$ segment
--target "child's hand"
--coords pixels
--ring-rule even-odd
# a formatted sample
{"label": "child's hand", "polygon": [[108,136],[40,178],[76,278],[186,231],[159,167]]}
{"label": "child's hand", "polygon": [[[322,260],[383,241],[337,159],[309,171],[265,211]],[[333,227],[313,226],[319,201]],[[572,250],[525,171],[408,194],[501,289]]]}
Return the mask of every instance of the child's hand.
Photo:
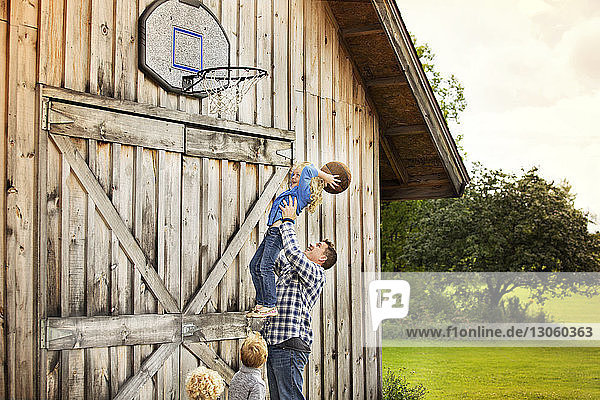
{"label": "child's hand", "polygon": [[288,201],[287,203],[285,199],[281,202],[280,208],[282,211],[282,218],[288,218],[294,220],[295,220],[297,216],[296,212],[297,208],[296,198],[292,198],[291,196],[288,197]]}
{"label": "child's hand", "polygon": [[328,185],[332,188],[333,188],[337,187],[340,180],[337,175],[333,175],[323,172],[323,176],[322,178],[324,181],[326,185]]}

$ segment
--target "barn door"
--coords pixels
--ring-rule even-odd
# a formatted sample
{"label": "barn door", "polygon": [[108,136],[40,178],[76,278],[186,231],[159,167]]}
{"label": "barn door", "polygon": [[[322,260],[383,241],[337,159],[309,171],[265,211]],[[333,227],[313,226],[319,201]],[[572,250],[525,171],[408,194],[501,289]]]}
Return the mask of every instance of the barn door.
{"label": "barn door", "polygon": [[42,370],[47,377],[42,398],[183,398],[182,385],[186,373],[201,362],[217,370],[229,381],[237,362],[236,340],[245,337],[250,327],[242,311],[252,296],[251,282],[246,267],[259,233],[258,223],[288,172],[292,136],[272,138],[243,135],[235,124],[226,126],[202,117],[201,124],[182,113],[165,113],[155,109],[45,88],[41,97],[42,170],[40,186],[45,192],[42,215],[40,278],[42,317],[40,324]]}

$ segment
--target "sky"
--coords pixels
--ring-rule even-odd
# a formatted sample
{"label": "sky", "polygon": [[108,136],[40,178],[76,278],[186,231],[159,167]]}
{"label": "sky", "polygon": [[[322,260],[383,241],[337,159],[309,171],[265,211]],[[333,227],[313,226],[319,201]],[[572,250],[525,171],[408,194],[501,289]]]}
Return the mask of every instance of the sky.
{"label": "sky", "polygon": [[434,65],[445,75],[454,74],[464,86],[467,108],[461,116],[459,125],[450,124],[451,133],[464,135],[462,145],[467,153],[466,163],[469,170],[473,161],[480,161],[485,167],[519,173],[522,168],[539,167],[541,176],[552,181],[569,181],[576,196],[575,206],[596,215],[596,224],[590,224],[590,231],[600,231],[600,69],[600,0],[396,0],[408,30],[417,37],[419,43],[427,42],[436,55]]}

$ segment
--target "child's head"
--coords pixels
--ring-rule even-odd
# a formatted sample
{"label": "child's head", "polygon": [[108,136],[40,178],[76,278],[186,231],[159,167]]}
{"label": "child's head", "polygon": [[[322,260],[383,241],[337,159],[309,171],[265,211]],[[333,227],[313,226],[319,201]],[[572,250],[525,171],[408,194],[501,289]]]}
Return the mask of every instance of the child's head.
{"label": "child's head", "polygon": [[188,374],[186,382],[186,388],[187,394],[190,400],[216,400],[221,394],[224,391],[225,385],[223,378],[215,371],[207,368],[203,366],[199,366]]}
{"label": "child's head", "polygon": [[[310,186],[311,194],[310,198],[311,200],[307,207],[309,212],[314,213],[319,205],[322,204],[322,192],[325,185],[324,180],[318,177],[314,177],[311,179]],[[300,162],[295,164],[292,168],[290,178],[290,187],[296,187],[299,183],[301,173],[304,167],[312,164],[308,162]]]}
{"label": "child's head", "polygon": [[268,353],[267,350],[267,345],[265,341],[259,333],[253,332],[252,331],[244,341],[241,348],[241,358],[242,362],[246,367],[255,368],[260,368],[266,361]]}

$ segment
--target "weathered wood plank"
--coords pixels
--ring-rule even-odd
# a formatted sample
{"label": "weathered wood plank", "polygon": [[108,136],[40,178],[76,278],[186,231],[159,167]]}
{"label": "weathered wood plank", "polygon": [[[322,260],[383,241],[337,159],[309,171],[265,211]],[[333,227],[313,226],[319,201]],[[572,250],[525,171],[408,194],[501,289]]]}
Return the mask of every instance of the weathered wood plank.
{"label": "weathered wood plank", "polygon": [[[154,84],[152,80],[147,78],[141,71],[138,71],[137,76],[137,93],[136,102],[157,106],[159,103],[159,96],[158,85]],[[154,0],[137,0],[137,19]],[[137,37],[137,26],[134,31],[135,35],[133,36],[136,47],[135,51],[137,51],[137,40],[134,39]],[[164,108],[160,108],[160,110],[168,110]]]}
{"label": "weathered wood plank", "polygon": [[89,80],[90,75],[89,71],[90,65],[90,32],[91,2],[88,0],[66,0],[64,8],[65,12],[65,21],[64,25],[65,29],[65,57],[64,84],[66,88],[81,92],[88,92],[90,87]]}
{"label": "weathered wood plank", "polygon": [[290,151],[292,146],[291,142],[252,137],[228,133],[216,132],[202,129],[188,128],[186,130],[186,145],[185,143],[186,154],[217,159],[236,161],[243,161],[255,163],[260,163],[283,166],[289,166],[290,159],[279,154],[281,152]]}
{"label": "weathered wood plank", "polygon": [[[375,273],[376,269],[375,258],[375,208],[373,191],[375,174],[374,169],[374,128],[373,115],[368,108],[363,115],[364,127],[362,134],[362,150],[361,157],[363,184],[362,188],[363,232],[363,252],[364,272]],[[376,399],[378,395],[378,378],[375,335],[368,326],[364,326],[365,332],[365,379],[366,399]]]}
{"label": "weathered wood plank", "polygon": [[[200,231],[200,221],[202,217],[201,203],[202,187],[201,182],[202,166],[200,158],[183,156],[182,169],[182,189],[181,250],[182,254],[181,261],[181,292],[180,296],[181,302],[185,304],[200,284],[201,276],[200,251],[201,242]],[[180,349],[181,356],[180,377],[186,377],[189,372],[197,366],[196,358],[184,348]],[[180,393],[185,393],[185,379],[180,379]]]}
{"label": "weathered wood plank", "polygon": [[319,95],[320,76],[319,74],[320,62],[319,58],[321,41],[319,37],[322,31],[318,19],[320,5],[318,0],[305,0],[304,20],[305,39],[304,43],[305,59],[304,58],[305,66],[305,88],[306,94],[315,95]]}
{"label": "weathered wood plank", "polygon": [[[146,150],[137,146],[134,151],[134,222],[133,227],[135,236],[146,256],[152,264],[156,266],[157,258],[156,240],[157,234],[157,192],[157,163],[156,150]],[[148,289],[139,272],[135,270],[133,293],[135,314],[156,313],[158,308],[155,298]],[[143,360],[153,352],[153,345],[140,345],[133,348],[134,358],[133,370],[134,374],[140,371]],[[154,399],[154,380],[148,380],[139,391],[139,400]]]}
{"label": "weathered wood plank", "polygon": [[290,114],[289,103],[290,105],[288,78],[289,74],[288,63],[288,49],[289,43],[288,36],[289,18],[288,13],[289,9],[288,0],[273,1],[273,126],[277,128],[288,129]]}
{"label": "weathered wood plank", "polygon": [[[204,115],[192,114],[176,110],[171,110],[151,105],[125,100],[119,100],[48,86],[44,86],[42,94],[46,97],[85,106],[107,109],[117,112],[121,112],[137,116],[155,118],[167,121],[185,124],[194,127],[261,137],[289,140],[294,140],[296,134],[287,130],[272,128],[265,122],[264,126],[260,126],[262,120],[258,121],[259,125],[247,124],[239,122],[220,119]],[[269,83],[270,79],[265,79],[260,82]]]}
{"label": "weathered wood plank", "polygon": [[[46,225],[47,249],[46,268],[47,288],[45,294],[47,299],[46,304],[46,316],[61,316],[61,299],[60,295],[61,285],[61,222],[61,204],[63,204],[61,186],[61,156],[57,148],[52,142],[48,141],[47,164],[44,168],[47,170],[47,180],[45,192],[46,199],[44,205],[46,209],[47,220]],[[41,393],[41,397],[46,395],[48,399],[60,399],[60,352],[48,352],[47,354],[46,371],[46,393]],[[47,141],[47,132],[43,131],[46,136]]]}
{"label": "weathered wood plank", "polygon": [[198,313],[205,305],[210,295],[217,286],[243,245],[251,231],[262,216],[265,211],[266,207],[276,192],[288,172],[287,168],[278,167],[275,173],[267,185],[259,200],[255,203],[247,217],[240,227],[236,234],[231,240],[227,248],[213,267],[208,277],[199,291],[194,296],[185,308],[185,314]]}
{"label": "weathered wood plank", "polygon": [[[110,315],[110,278],[111,272],[110,267],[111,263],[110,254],[111,235],[103,220],[97,214],[93,200],[88,197],[88,236],[86,253],[89,260],[87,267],[87,316]],[[88,378],[86,388],[86,397],[91,398],[110,398],[110,358],[109,349],[91,349],[86,352],[86,374]],[[88,145],[88,164],[105,192],[110,194],[111,174],[110,144],[89,140]]]}
{"label": "weathered wood plank", "polygon": [[119,99],[135,101],[137,97],[137,83],[138,79],[137,58],[137,44],[136,40],[137,34],[137,3],[127,0],[115,0],[115,6],[114,45],[114,94],[115,98]]}
{"label": "weathered wood plank", "polygon": [[147,263],[146,257],[115,209],[106,196],[95,178],[87,166],[79,153],[69,141],[70,140],[61,136],[51,135],[52,139],[57,145],[68,160],[74,171],[84,187],[94,199],[99,210],[109,225],[117,235],[121,244],[123,249],[134,263],[136,267],[140,272],[148,285],[167,312],[178,312],[178,307],[177,302],[168,291],[152,266]]}
{"label": "weathered wood plank", "polygon": [[[0,209],[5,213],[6,207],[6,153],[7,121],[7,112],[8,89],[5,83],[0,88],[0,165],[4,166],[0,171]],[[6,377],[6,330],[5,315],[6,311],[5,297],[6,293],[5,286],[5,268],[0,268],[0,302],[0,306],[2,310],[2,314],[0,322],[0,359],[2,362],[0,368],[0,398],[7,398]],[[5,51],[9,48],[8,35],[8,25],[5,21],[0,21],[0,50]],[[0,63],[0,81],[7,82],[8,77],[7,64],[6,59]],[[0,243],[4,244],[6,229],[5,218],[0,218]],[[0,262],[4,264],[6,259],[5,246],[1,244],[0,249]],[[7,2],[0,2],[3,4],[0,8],[1,14],[6,21]]]}
{"label": "weathered wood plank", "polygon": [[[220,240],[219,235],[220,223],[220,209],[219,205],[220,197],[220,161],[206,158],[202,158],[202,204],[201,241],[202,285],[204,285],[211,273],[211,269],[215,264],[219,258],[219,252]],[[206,305],[205,312],[212,312],[216,311],[218,300],[217,293],[208,294],[208,300]],[[199,308],[195,313],[199,313],[203,308]],[[197,286],[194,294],[200,289]],[[188,300],[188,305],[194,297]]]}
{"label": "weathered wood plank", "polygon": [[[122,274],[121,271],[128,266],[121,263],[127,261],[122,259],[118,238],[116,232],[110,230],[110,245],[109,249],[111,274],[110,283],[110,311],[113,316],[118,316],[125,305],[121,303],[120,288],[122,291],[125,282],[121,281]],[[109,194],[111,198],[113,206],[121,209],[121,145],[117,143],[110,144],[111,152],[111,156],[109,162],[110,185]],[[120,386],[124,383],[127,378],[127,364],[122,363],[124,350],[122,347],[113,347],[109,349],[110,365],[110,376],[111,394],[117,393]]]}
{"label": "weathered wood plank", "polygon": [[115,17],[114,12],[114,0],[91,0],[90,41],[91,52],[90,53],[90,93],[113,97],[114,93],[114,75],[113,71],[114,39],[114,33],[115,29],[114,22]]}
{"label": "weathered wood plank", "polygon": [[[159,151],[159,178],[157,183],[159,191],[158,218],[158,270],[168,290],[180,305],[181,265],[181,166],[181,154]],[[167,359],[157,375],[157,385],[159,393],[166,399],[179,398],[179,351],[177,350]]]}
{"label": "weathered wood plank", "polygon": [[[118,113],[87,107],[80,106],[53,101],[49,112],[50,132],[56,134],[134,145],[179,152],[183,152],[184,140],[184,126],[180,124]],[[73,123],[65,123],[57,122],[67,120]]]}
{"label": "weathered wood plank", "polygon": [[[240,224],[239,215],[239,186],[240,182],[239,173],[239,163],[223,160],[221,163],[221,193],[220,206],[221,222],[220,238],[221,250],[225,251],[228,243],[235,233]],[[238,255],[253,229],[251,228],[232,261],[219,285],[219,310],[223,312],[239,310],[239,280],[238,276],[239,268],[239,262]],[[219,342],[219,353],[225,362],[233,368],[237,369],[239,355],[238,354],[237,343],[233,341],[224,340]]]}
{"label": "weathered wood plank", "polygon": [[47,322],[47,349],[52,350],[59,350],[93,348],[113,346],[127,346],[139,344],[149,344],[174,343],[181,339],[181,315],[175,315],[143,314],[137,315],[101,316],[83,317],[48,317]]}
{"label": "weathered wood plank", "polygon": [[34,339],[35,307],[37,272],[34,266],[35,249],[34,234],[36,227],[34,201],[36,197],[36,145],[37,139],[34,134],[36,130],[36,94],[35,90],[37,30],[15,24],[9,26],[7,57],[3,59],[8,65],[6,86],[7,104],[7,127],[5,147],[6,155],[6,186],[2,196],[6,195],[5,204],[6,223],[5,228],[5,280],[6,293],[4,319],[6,334],[6,359],[8,398],[35,398],[36,364],[37,344]]}
{"label": "weathered wood plank", "polygon": [[257,23],[256,28],[256,66],[267,71],[268,77],[258,82],[256,86],[257,105],[256,116],[256,124],[264,126],[272,126],[273,117],[272,113],[273,109],[272,80],[273,71],[272,48],[272,37],[273,33],[272,18],[272,1],[261,1],[256,3],[256,19]]}
{"label": "weathered wood plank", "polygon": [[[87,195],[74,174],[69,173],[63,180],[64,189],[68,197],[68,206],[63,208],[63,233],[67,234],[61,237],[61,241],[67,241],[65,248],[66,254],[62,256],[64,262],[60,267],[64,276],[63,280],[66,284],[61,291],[61,295],[64,299],[63,316],[81,316],[86,314],[85,297],[85,262]],[[69,350],[62,353],[63,362],[62,379],[61,384],[64,398],[81,399],[85,397],[85,352],[81,350]],[[82,157],[88,153],[84,142],[78,140],[74,143],[67,139],[73,147],[82,153]],[[70,164],[71,168],[76,168]]]}
{"label": "weathered wood plank", "polygon": [[[239,286],[240,293],[239,300],[239,310],[248,310],[254,305],[255,293],[249,269],[249,264],[256,250],[258,243],[258,229],[255,227],[251,232],[249,238],[244,245],[239,254],[239,275],[240,273]],[[252,205],[258,197],[258,168],[262,168],[254,164],[240,163],[240,203],[238,221],[244,221]]]}
{"label": "weathered wood plank", "polygon": [[207,344],[200,342],[187,342],[183,344],[187,349],[199,359],[209,368],[213,369],[218,372],[228,385],[231,380],[235,372],[230,366],[217,355]]}
{"label": "weathered wood plank", "polygon": [[[322,398],[322,379],[323,375],[322,364],[322,349],[323,343],[321,338],[322,334],[322,295],[321,299],[317,301],[312,311],[312,326],[314,338],[312,349],[307,367],[307,393],[309,398]],[[319,147],[320,139],[320,128],[319,97],[311,94],[306,94],[306,160],[313,163],[318,168],[321,164]],[[317,209],[313,214],[309,213],[307,209],[304,213],[307,217],[307,229],[306,244],[319,242],[321,239],[321,210]]]}
{"label": "weathered wood plank", "polygon": [[40,7],[39,48],[39,82],[46,84],[57,86],[61,86],[63,81],[65,52],[64,43],[64,14],[65,0],[46,0],[41,2]]}
{"label": "weathered wood plank", "polygon": [[[353,178],[349,187],[350,205],[349,219],[350,235],[350,282],[350,297],[360,299],[364,297],[362,281],[362,219],[361,188],[362,184],[361,163],[361,117],[362,109],[350,103],[348,112],[351,118],[351,130],[349,136],[351,140],[349,155],[349,165]],[[362,301],[356,301],[351,303],[351,326],[352,344],[351,348],[352,394],[352,398],[364,398],[364,383],[363,327],[364,323]]]}
{"label": "weathered wood plank", "polygon": [[320,53],[319,57],[320,67],[320,97],[329,99],[333,99],[333,48],[335,33],[332,23],[325,9],[327,4],[319,1],[318,6],[318,22],[321,29],[318,33],[318,38],[320,42]]}
{"label": "weathered wood plank", "polygon": [[163,344],[148,357],[141,366],[140,370],[123,385],[118,393],[114,398],[114,400],[130,400],[135,398],[146,381],[152,378],[164,363],[166,359],[172,355],[179,347],[179,343],[166,343],[168,344]]}
{"label": "weathered wood plank", "polygon": [[[238,39],[239,65],[243,66],[256,65],[256,46],[257,42],[256,33],[256,1],[252,0],[239,0],[239,30]],[[256,86],[253,86],[244,97],[238,107],[238,120],[244,123],[253,124],[255,120],[256,102]]]}
{"label": "weathered wood plank", "polygon": [[[375,275],[376,279],[381,279],[381,229],[380,208],[381,202],[380,179],[379,159],[380,155],[380,141],[382,137],[380,129],[379,120],[376,114],[374,114],[373,122],[373,139],[374,161],[374,197],[375,225],[375,268],[376,270]],[[382,331],[380,330],[376,333],[375,344],[375,353],[377,368],[377,384],[378,398],[383,396],[382,378],[383,374],[382,357]]]}
{"label": "weathered wood plank", "polygon": [[[336,346],[337,358],[337,394],[339,399],[352,399],[352,385],[351,381],[352,369],[350,360],[351,342],[351,303],[349,274],[350,276],[350,264],[349,260],[350,248],[349,189],[335,196],[335,243],[338,257],[336,267],[336,317],[337,341]],[[349,165],[349,134],[350,129],[348,107],[345,103],[339,102],[335,104],[335,159]]]}
{"label": "weathered wood plank", "polygon": [[[333,400],[337,399],[337,382],[338,370],[336,361],[337,347],[336,335],[337,331],[336,306],[336,270],[341,267],[338,265],[325,273],[326,279],[322,294],[323,317],[322,324],[322,363],[323,381],[322,398]],[[320,144],[322,165],[333,159],[335,155],[334,140],[333,101],[329,98],[320,98]],[[337,197],[324,192],[321,213],[322,239],[326,238],[336,242],[335,233],[335,203]]]}
{"label": "weathered wood plank", "polygon": [[[36,246],[35,259],[38,275],[37,313],[36,317],[38,321],[47,318],[47,253],[47,216],[46,201],[48,146],[47,133],[43,129],[38,116],[36,125],[37,147],[38,151],[37,164],[37,191],[35,200],[37,204],[36,211],[36,233],[34,239],[34,245]],[[47,352],[44,348],[38,351],[37,365],[38,377],[47,377]],[[42,400],[47,400],[47,379],[39,379],[37,390],[38,397]],[[39,111],[42,105],[41,90],[40,85],[36,85],[36,107]],[[39,323],[34,330],[34,336],[39,338],[42,328]],[[3,348],[0,352],[0,358],[4,363],[5,357]],[[4,251],[0,249],[0,260],[4,260]],[[4,282],[4,270],[0,275],[0,282]],[[0,334],[4,333],[3,320],[0,327]],[[4,193],[4,184],[0,184],[0,192]],[[1,376],[0,384],[5,382],[5,376]],[[4,311],[4,300],[1,300],[0,305]],[[4,209],[3,199],[0,203],[0,209]],[[4,229],[4,222],[0,222],[0,229]],[[3,243],[4,235],[0,233],[0,239]],[[4,289],[0,289],[0,296],[4,295]],[[0,179],[4,179],[4,174],[0,172]],[[0,345],[4,345],[4,339],[0,339]],[[4,374],[4,366],[0,369],[0,373]],[[3,387],[0,391],[0,397],[5,390]],[[0,80],[3,75],[0,66]],[[0,111],[0,121],[3,121],[2,115]],[[0,159],[1,164],[4,158],[4,154]],[[0,107],[4,101],[0,99]],[[0,129],[0,135],[3,135],[2,129]],[[0,140],[1,147],[4,140]]]}

